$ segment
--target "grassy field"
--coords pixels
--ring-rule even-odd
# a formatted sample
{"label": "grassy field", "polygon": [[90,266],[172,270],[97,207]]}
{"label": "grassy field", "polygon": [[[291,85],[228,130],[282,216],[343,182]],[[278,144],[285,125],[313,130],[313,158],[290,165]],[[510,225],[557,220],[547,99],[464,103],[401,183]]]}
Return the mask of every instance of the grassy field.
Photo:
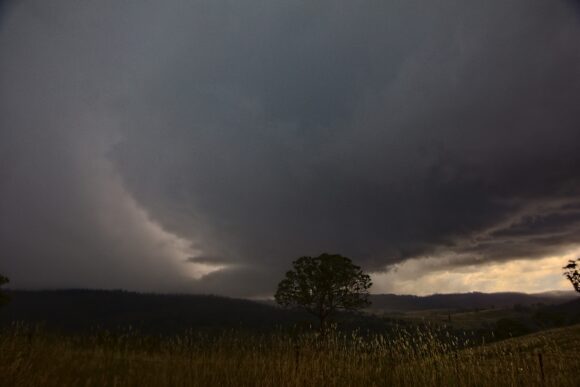
{"label": "grassy field", "polygon": [[451,337],[436,331],[423,330],[411,331],[401,330],[390,336],[362,336],[333,333],[324,339],[312,334],[295,336],[287,334],[252,336],[237,332],[226,332],[219,336],[206,336],[192,332],[178,337],[159,339],[130,332],[114,336],[103,333],[87,336],[57,336],[17,327],[0,334],[0,384],[8,386],[292,386],[451,386],[577,386],[579,382],[580,359],[577,354],[580,347],[580,325],[489,344],[475,343],[468,337]]}

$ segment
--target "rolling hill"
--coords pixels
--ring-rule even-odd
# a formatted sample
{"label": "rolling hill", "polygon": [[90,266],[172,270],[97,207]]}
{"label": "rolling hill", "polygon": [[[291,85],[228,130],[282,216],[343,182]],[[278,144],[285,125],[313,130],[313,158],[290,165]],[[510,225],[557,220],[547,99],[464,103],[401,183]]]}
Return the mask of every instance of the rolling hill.
{"label": "rolling hill", "polygon": [[150,333],[174,334],[188,329],[207,330],[241,328],[248,328],[254,330],[266,330],[276,326],[304,321],[308,316],[252,301],[207,295],[179,295],[145,294],[123,291],[89,290],[51,290],[49,291],[9,291],[10,302],[0,310],[0,326],[4,326],[20,321],[30,324],[43,324],[47,329],[67,332],[86,331],[98,328],[113,330],[130,326],[134,329]]}
{"label": "rolling hill", "polygon": [[436,294],[428,296],[401,295],[389,294],[379,294],[371,296],[372,310],[393,311],[413,311],[443,309],[446,310],[466,310],[479,309],[510,308],[516,305],[520,305],[525,306],[537,304],[559,304],[579,298],[578,293],[572,292],[552,292],[533,294],[518,293],[514,292],[490,293],[485,293],[474,292],[470,293],[444,294]]}
{"label": "rolling hill", "polygon": [[[261,332],[290,327],[316,325],[317,321],[304,312],[280,309],[271,302],[262,302],[206,295],[179,295],[145,294],[123,291],[89,290],[12,291],[7,292],[12,300],[0,310],[0,326],[7,326],[19,321],[29,325],[41,325],[50,330],[65,332],[85,332],[97,329],[116,330],[131,328],[145,333],[164,334],[178,334],[189,329],[200,331],[221,331],[231,329],[238,329]],[[580,298],[570,294],[546,295],[529,295],[518,293],[499,293],[493,294],[469,293],[461,294],[435,295],[426,297],[390,295],[372,295],[372,314],[357,314],[341,313],[336,319],[344,329],[358,329],[384,332],[394,325],[422,324],[427,321],[443,324],[457,329],[486,330],[494,329],[500,319],[510,319],[507,332],[515,331],[511,326],[526,326],[516,332],[523,333],[580,322]],[[533,305],[533,308],[513,308],[514,305]],[[447,310],[453,310],[449,324]],[[572,297],[575,301],[566,303]]]}

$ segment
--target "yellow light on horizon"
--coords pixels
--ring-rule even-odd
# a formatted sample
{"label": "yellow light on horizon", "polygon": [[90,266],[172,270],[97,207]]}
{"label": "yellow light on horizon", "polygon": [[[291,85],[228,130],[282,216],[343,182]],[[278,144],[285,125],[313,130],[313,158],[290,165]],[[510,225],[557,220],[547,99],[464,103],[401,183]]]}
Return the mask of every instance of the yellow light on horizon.
{"label": "yellow light on horizon", "polygon": [[437,257],[411,259],[398,264],[388,271],[371,273],[374,282],[373,293],[388,293],[426,295],[437,293],[482,292],[513,292],[536,293],[551,291],[568,291],[573,289],[569,282],[562,276],[562,268],[569,260],[580,256],[580,249],[576,248],[563,255],[553,256],[537,259],[520,259],[503,262],[484,263],[456,266],[449,260],[437,270]]}

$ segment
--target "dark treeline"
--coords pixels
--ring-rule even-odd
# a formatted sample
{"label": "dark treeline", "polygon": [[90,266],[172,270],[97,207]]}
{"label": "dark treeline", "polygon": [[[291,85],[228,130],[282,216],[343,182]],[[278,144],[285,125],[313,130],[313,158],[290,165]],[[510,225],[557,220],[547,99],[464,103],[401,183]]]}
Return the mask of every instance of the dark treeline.
{"label": "dark treeline", "polygon": [[[276,331],[308,331],[317,326],[317,320],[304,312],[279,308],[269,303],[207,295],[177,295],[145,294],[123,291],[81,290],[17,291],[6,291],[11,301],[0,310],[0,327],[8,327],[20,322],[28,326],[39,326],[45,330],[63,333],[89,333],[97,331],[123,332],[128,329],[145,334],[178,335],[188,330],[209,333],[219,333],[229,330],[244,331],[252,333],[266,333]],[[482,325],[480,329],[468,331],[487,340],[511,337],[553,327],[580,323],[580,299],[557,304],[563,299],[552,300],[553,305],[526,307],[526,302],[514,305],[521,297],[512,298],[510,307],[518,311],[490,325]],[[413,330],[432,323],[428,319],[421,321],[357,313],[339,313],[334,320],[340,330],[387,334],[398,329]],[[404,300],[410,308],[413,300],[418,302],[413,309],[426,308],[425,301],[443,298],[464,300],[456,310],[471,309],[481,304],[465,302],[481,294],[426,296],[372,296],[373,308],[382,308],[381,299]],[[461,334],[462,329],[451,325],[443,330]],[[433,303],[436,307],[450,307],[448,303]]]}
{"label": "dark treeline", "polygon": [[130,328],[148,333],[172,334],[193,328],[200,330],[249,328],[261,330],[286,323],[297,323],[308,317],[299,314],[251,301],[206,295],[179,295],[143,294],[125,291],[85,290],[69,290],[29,291],[9,291],[10,303],[4,307],[0,313],[0,325],[4,326],[18,321],[30,324],[39,324],[50,330],[66,332],[85,332],[96,329],[113,330]]}
{"label": "dark treeline", "polygon": [[408,311],[441,309],[464,310],[495,308],[509,308],[515,305],[552,304],[558,304],[580,298],[578,294],[574,292],[560,292],[536,294],[529,294],[513,292],[483,293],[473,292],[471,293],[443,294],[437,294],[426,296],[383,294],[371,296],[372,307],[376,309],[399,311]]}
{"label": "dark treeline", "polygon": [[[304,312],[296,310],[287,310],[261,302],[207,295],[179,295],[145,294],[123,291],[85,290],[13,291],[7,292],[11,301],[0,310],[0,326],[7,326],[18,322],[43,326],[46,330],[65,332],[88,332],[96,330],[124,330],[128,328],[148,334],[178,334],[189,329],[200,331],[217,332],[229,329],[243,330],[255,332],[266,332],[281,329],[309,328],[316,325],[317,321]],[[398,323],[387,319],[351,313],[340,313],[336,319],[344,329],[355,329],[380,331]]]}

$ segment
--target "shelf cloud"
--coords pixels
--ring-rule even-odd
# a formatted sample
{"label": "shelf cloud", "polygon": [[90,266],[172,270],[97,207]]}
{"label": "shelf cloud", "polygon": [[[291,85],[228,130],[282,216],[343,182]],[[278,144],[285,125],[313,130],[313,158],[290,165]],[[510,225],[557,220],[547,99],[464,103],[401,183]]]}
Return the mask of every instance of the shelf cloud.
{"label": "shelf cloud", "polygon": [[96,287],[226,294],[251,297],[269,295],[293,258],[328,251],[350,256],[366,270],[391,278],[387,271],[405,262],[430,262],[416,267],[427,276],[439,264],[451,270],[566,255],[580,243],[580,109],[580,15],[577,2],[532,0],[498,1],[248,1],[38,1],[22,1],[0,9],[0,238],[0,271],[10,276],[15,287]]}

